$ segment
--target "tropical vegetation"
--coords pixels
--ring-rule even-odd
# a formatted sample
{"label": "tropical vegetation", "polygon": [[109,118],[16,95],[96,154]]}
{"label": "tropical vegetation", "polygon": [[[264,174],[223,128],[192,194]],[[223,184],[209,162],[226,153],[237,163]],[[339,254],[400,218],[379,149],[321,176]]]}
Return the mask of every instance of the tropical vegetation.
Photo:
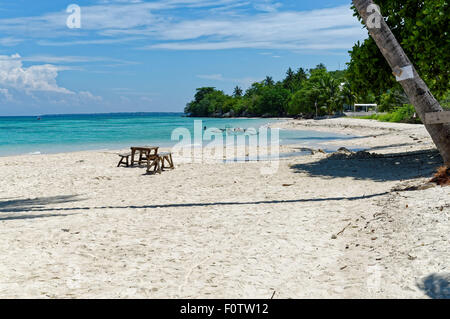
{"label": "tropical vegetation", "polygon": [[285,78],[276,82],[272,77],[268,76],[262,81],[253,83],[245,92],[241,87],[236,86],[231,96],[213,87],[206,87],[198,88],[193,100],[187,104],[184,112],[192,116],[214,116],[218,117],[237,116],[293,116],[301,114],[308,116],[331,114],[341,112],[344,104],[350,105],[357,99],[349,84],[345,82],[344,71],[329,72],[322,63],[315,68],[308,70],[300,68],[295,71],[291,68],[287,70]]}
{"label": "tropical vegetation", "polygon": [[[388,115],[374,116],[384,120],[417,122],[410,102],[393,75],[389,66],[372,38],[368,37],[365,41],[356,43],[350,52],[350,59],[346,70],[328,71],[322,63],[311,69],[300,68],[295,71],[291,68],[287,70],[284,78],[278,81],[269,76],[262,81],[254,83],[244,91],[241,87],[236,86],[231,96],[213,87],[198,88],[193,101],[187,104],[185,112],[192,116],[215,116],[219,117],[256,116],[295,116],[302,115],[307,117],[337,114],[356,103],[376,103],[380,112],[388,113]],[[450,42],[448,38],[448,27],[450,23],[450,12],[447,0],[431,1],[401,0],[378,0],[382,14],[394,34],[431,91],[444,108],[450,109]],[[355,16],[359,17],[355,8]]]}

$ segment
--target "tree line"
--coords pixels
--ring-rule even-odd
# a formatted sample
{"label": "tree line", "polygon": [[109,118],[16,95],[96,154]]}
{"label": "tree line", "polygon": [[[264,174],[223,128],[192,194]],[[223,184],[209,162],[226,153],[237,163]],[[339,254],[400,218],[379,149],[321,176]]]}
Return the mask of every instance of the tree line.
{"label": "tree line", "polygon": [[198,88],[193,100],[187,104],[184,112],[192,116],[234,117],[241,116],[259,116],[263,117],[282,116],[289,116],[301,114],[310,116],[328,114],[341,111],[344,103],[350,104],[354,102],[355,96],[349,91],[350,87],[345,80],[345,71],[328,71],[323,64],[319,64],[315,68],[308,70],[301,68],[295,71],[291,67],[287,70],[285,78],[276,82],[272,77],[268,76],[262,81],[253,83],[245,92],[241,87],[236,86],[231,96],[213,87],[206,87]]}

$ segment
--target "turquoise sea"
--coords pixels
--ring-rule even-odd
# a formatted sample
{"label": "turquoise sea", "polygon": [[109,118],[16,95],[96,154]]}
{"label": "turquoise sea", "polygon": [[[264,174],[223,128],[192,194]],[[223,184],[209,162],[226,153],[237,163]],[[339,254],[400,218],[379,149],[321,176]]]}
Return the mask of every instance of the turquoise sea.
{"label": "turquoise sea", "polygon": [[[172,131],[177,128],[186,128],[193,132],[194,120],[202,120],[202,125],[210,128],[214,127],[220,129],[229,127],[240,128],[258,128],[271,122],[278,121],[273,119],[227,119],[205,118],[189,118],[177,113],[116,113],[110,114],[56,115],[46,115],[39,117],[0,117],[0,156],[24,154],[41,154],[100,149],[117,149],[126,148],[132,145],[149,145],[170,146],[179,142],[171,140]],[[285,144],[300,144],[304,145],[334,139],[349,139],[349,136],[310,131],[284,131],[280,131],[280,143]]]}

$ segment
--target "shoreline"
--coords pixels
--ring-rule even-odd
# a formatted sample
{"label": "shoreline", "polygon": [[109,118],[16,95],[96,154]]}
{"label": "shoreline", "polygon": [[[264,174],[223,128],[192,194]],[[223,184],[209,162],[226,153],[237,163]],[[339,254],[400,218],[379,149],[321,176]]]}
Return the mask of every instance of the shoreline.
{"label": "shoreline", "polygon": [[[105,136],[104,131],[99,130],[90,135],[89,131],[97,126],[86,127],[82,122],[74,121],[70,123],[76,127],[80,125],[77,132],[83,137],[71,136],[72,132],[66,128],[64,122],[83,115],[77,114],[69,115],[67,119],[65,115],[50,116],[47,124],[47,120],[18,122],[17,127],[29,130],[18,134],[0,136],[11,143],[5,143],[0,150],[0,157],[24,155],[55,154],[83,151],[116,150],[122,150],[132,145],[160,145],[166,149],[179,142],[171,140],[170,135],[176,128],[187,127],[192,133],[192,127],[194,120],[183,120],[183,118],[172,113],[164,113],[163,117],[157,116],[161,113],[146,113],[147,117],[141,117],[141,113],[114,113],[116,117],[109,118],[110,114],[85,114],[86,120],[96,119],[102,116],[109,120],[126,120],[125,124],[121,122],[114,122],[108,127],[110,136],[118,133],[114,125],[125,125],[120,130],[121,137],[113,142],[110,137]],[[211,124],[219,127],[223,126],[228,122],[233,123],[233,121],[244,127],[251,126],[256,128],[267,125],[271,121],[276,121],[276,119],[248,118],[239,120],[244,122],[238,122],[234,119],[223,119],[209,118],[204,120],[204,124]],[[58,127],[53,136],[48,136],[45,132],[47,125]],[[0,123],[4,125],[4,133],[15,122],[5,121]],[[167,126],[160,126],[160,119],[166,122]],[[135,117],[143,120],[145,124],[135,121]],[[42,125],[43,137],[39,136]],[[18,129],[13,126],[11,130]],[[59,117],[64,121],[58,121]],[[36,130],[36,136],[32,130]],[[29,119],[34,117],[25,117]],[[54,143],[57,138],[58,142]]]}
{"label": "shoreline", "polygon": [[[241,117],[237,118],[223,118],[225,120],[236,119],[249,120],[257,120],[278,121],[261,125],[261,127],[278,128],[286,130],[297,130],[313,132],[321,132],[334,133],[344,135],[353,135],[358,140],[358,134],[362,133],[360,128],[380,130],[397,130],[407,128],[415,132],[415,125],[422,126],[417,124],[387,123],[382,123],[374,120],[356,119],[351,119],[366,124],[362,124],[350,126],[347,124],[341,125],[339,122],[331,125],[326,121],[338,121],[342,120],[345,122],[348,118],[335,118],[316,120],[301,120],[290,118],[282,118]],[[23,156],[34,156],[60,154],[83,152],[98,152],[102,151],[109,152],[119,152],[127,149],[129,146],[117,146],[105,147],[103,141],[97,146],[93,145],[83,144],[74,150],[69,149],[75,145],[68,144],[60,145],[53,151],[43,151],[39,150],[28,152],[8,152],[0,155],[0,158]],[[153,143],[162,145],[160,149],[168,150],[173,146],[171,142],[164,141],[160,143]],[[81,115],[107,115],[110,113],[100,114],[69,114],[74,116]],[[140,114],[138,113],[111,113],[116,115],[129,114]],[[291,143],[286,143],[282,146],[296,146]],[[334,143],[325,143],[329,145],[339,144],[339,140]],[[119,144],[132,144],[131,142],[120,142]],[[216,120],[221,118],[212,118],[200,118],[203,119],[209,119]],[[50,115],[57,117],[66,115]],[[169,116],[177,113],[167,113]],[[368,149],[363,146],[358,149]],[[351,143],[343,146],[350,147]],[[297,145],[303,143],[302,142],[294,143]],[[425,132],[422,136],[428,136]],[[315,147],[315,145],[310,145],[310,147]],[[373,123],[368,126],[367,123]],[[137,142],[133,144],[142,144]],[[335,151],[336,149],[330,150]]]}
{"label": "shoreline", "polygon": [[[119,159],[110,152],[88,151],[47,155],[0,157],[1,190],[0,209],[0,250],[7,252],[0,263],[0,298],[270,298],[276,291],[275,298],[433,298],[431,284],[449,275],[450,245],[447,234],[450,226],[450,202],[448,188],[430,185],[428,181],[441,160],[422,125],[384,123],[353,119],[330,119],[317,121],[290,120],[276,124],[284,128],[310,128],[360,136],[354,139],[327,142],[334,147],[363,145],[378,155],[361,158],[345,151],[332,154],[317,152],[311,155],[291,157],[281,160],[274,174],[260,174],[265,162],[207,163],[185,163],[174,157],[176,169],[155,175],[145,175],[145,168],[115,168]],[[299,145],[287,145],[282,148],[288,151],[298,150]]]}
{"label": "shoreline", "polygon": [[[40,150],[24,153],[18,153],[4,154],[0,153],[0,158],[12,157],[21,156],[34,156],[62,154],[85,152],[109,152],[113,153],[122,152],[130,147],[126,146],[121,147],[112,145],[111,147],[106,147],[102,145],[105,143],[101,143],[97,146],[94,145],[90,146],[88,144],[74,145],[70,144],[64,145],[58,145],[54,151],[38,151]],[[169,151],[174,145],[169,145],[178,143],[176,142],[170,142],[164,141],[159,143],[153,143],[156,145],[161,145],[160,148],[165,151]],[[272,122],[261,125],[260,127],[265,127],[274,128],[278,125],[282,123],[276,123]],[[141,142],[121,142],[116,144],[138,145],[143,143]],[[301,130],[314,133],[321,132],[320,130],[303,129]],[[280,118],[271,118],[266,120],[280,121]],[[244,118],[247,119],[255,119],[260,120],[263,118]],[[69,150],[70,147],[74,147],[74,150]],[[208,142],[204,140],[204,144],[207,144]],[[291,144],[282,144],[284,146]],[[76,148],[77,145],[80,149]]]}

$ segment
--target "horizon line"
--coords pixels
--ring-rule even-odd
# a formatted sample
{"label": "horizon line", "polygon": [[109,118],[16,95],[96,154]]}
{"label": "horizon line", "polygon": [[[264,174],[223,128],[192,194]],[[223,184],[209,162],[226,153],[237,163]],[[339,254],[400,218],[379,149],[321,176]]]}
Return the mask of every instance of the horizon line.
{"label": "horizon line", "polygon": [[110,115],[131,114],[143,114],[141,115],[150,114],[178,114],[182,115],[187,113],[181,112],[158,112],[154,111],[156,112],[107,112],[85,113],[62,113],[51,114],[29,115],[0,115],[0,118],[9,117],[36,117],[57,116],[68,116],[73,115],[71,116],[80,115]]}

